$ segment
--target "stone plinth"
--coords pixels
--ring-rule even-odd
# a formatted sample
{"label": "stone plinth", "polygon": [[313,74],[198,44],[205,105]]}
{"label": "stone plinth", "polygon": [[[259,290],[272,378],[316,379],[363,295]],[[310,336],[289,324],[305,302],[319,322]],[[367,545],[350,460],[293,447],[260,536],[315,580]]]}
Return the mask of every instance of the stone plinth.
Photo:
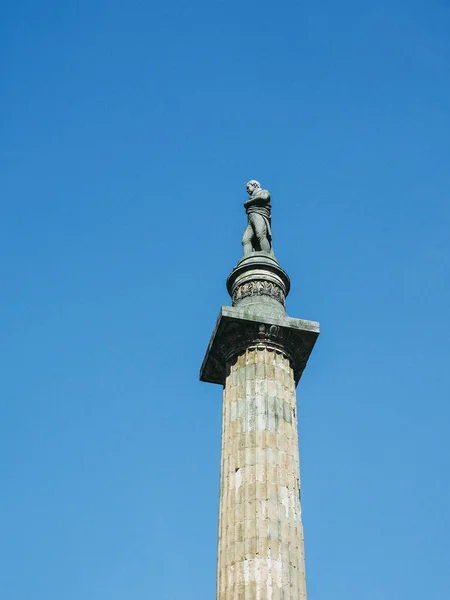
{"label": "stone plinth", "polygon": [[200,372],[200,379],[205,382],[220,384],[224,385],[231,362],[248,348],[260,345],[273,347],[283,352],[291,361],[295,385],[299,381],[319,333],[319,323],[293,318],[280,314],[274,315],[259,313],[254,314],[253,309],[237,307],[222,306]]}

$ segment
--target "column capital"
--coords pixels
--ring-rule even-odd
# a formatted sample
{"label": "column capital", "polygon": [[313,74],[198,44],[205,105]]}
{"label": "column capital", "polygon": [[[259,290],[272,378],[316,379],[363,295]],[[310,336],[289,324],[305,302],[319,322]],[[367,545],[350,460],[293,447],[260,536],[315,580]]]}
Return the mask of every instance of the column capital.
{"label": "column capital", "polygon": [[303,320],[281,315],[255,315],[243,308],[222,306],[200,370],[200,380],[205,382],[221,384],[225,384],[227,363],[250,347],[268,347],[282,352],[287,355],[293,368],[295,384],[298,384],[320,331],[318,322]]}

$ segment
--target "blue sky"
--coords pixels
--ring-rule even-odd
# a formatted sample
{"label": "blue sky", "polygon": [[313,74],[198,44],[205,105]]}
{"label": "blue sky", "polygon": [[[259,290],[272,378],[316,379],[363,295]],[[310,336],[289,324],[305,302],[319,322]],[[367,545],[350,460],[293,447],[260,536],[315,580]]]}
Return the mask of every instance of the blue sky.
{"label": "blue sky", "polygon": [[277,256],[293,283],[287,306],[291,316],[321,321],[322,333],[298,389],[301,462],[309,598],[345,600],[448,600],[450,592],[449,441],[450,411],[450,243],[449,239],[450,139],[450,4],[443,0],[272,2],[181,2],[107,1],[67,3],[29,0],[3,4],[0,25],[1,185],[2,215],[0,222],[1,331],[0,510],[0,596],[9,600],[128,600],[132,598],[203,600],[214,599],[222,390],[198,381],[198,372],[219,308],[229,302],[224,281],[240,256],[246,181],[255,177],[272,192],[274,244]]}

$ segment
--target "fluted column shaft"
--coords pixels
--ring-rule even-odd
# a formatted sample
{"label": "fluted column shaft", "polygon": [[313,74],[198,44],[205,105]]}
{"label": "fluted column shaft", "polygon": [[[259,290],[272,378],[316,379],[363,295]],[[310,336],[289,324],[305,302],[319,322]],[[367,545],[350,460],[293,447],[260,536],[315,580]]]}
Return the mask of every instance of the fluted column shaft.
{"label": "fluted column shaft", "polygon": [[249,348],[228,365],[223,394],[223,412],[218,557],[217,600],[306,600],[303,532],[299,494],[300,486],[296,401],[294,375],[288,357],[279,349],[270,348],[266,343]]}

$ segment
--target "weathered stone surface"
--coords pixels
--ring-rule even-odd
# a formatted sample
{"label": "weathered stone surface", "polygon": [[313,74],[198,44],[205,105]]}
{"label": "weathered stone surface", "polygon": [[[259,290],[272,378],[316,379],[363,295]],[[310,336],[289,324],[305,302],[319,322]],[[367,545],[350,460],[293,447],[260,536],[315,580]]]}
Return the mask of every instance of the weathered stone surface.
{"label": "weathered stone surface", "polygon": [[306,596],[303,532],[299,494],[300,484],[297,429],[297,417],[294,375],[289,358],[281,351],[262,344],[246,350],[235,359],[229,367],[223,394],[223,412],[218,557],[217,600],[304,600]]}
{"label": "weathered stone surface", "polygon": [[223,404],[217,591],[217,600],[306,600],[303,530],[301,516],[296,396],[295,389],[319,333],[319,323],[290,318],[285,315],[256,314],[248,307],[232,307],[222,306],[201,370],[201,380],[224,385]]}
{"label": "weathered stone surface", "polygon": [[245,308],[222,306],[219,316],[200,371],[200,380],[224,385],[229,365],[233,358],[240,355],[247,349],[263,346],[281,350],[288,358],[292,367],[295,384],[299,381],[319,333],[319,323],[312,321],[307,321],[280,315],[253,314],[253,311]]}

